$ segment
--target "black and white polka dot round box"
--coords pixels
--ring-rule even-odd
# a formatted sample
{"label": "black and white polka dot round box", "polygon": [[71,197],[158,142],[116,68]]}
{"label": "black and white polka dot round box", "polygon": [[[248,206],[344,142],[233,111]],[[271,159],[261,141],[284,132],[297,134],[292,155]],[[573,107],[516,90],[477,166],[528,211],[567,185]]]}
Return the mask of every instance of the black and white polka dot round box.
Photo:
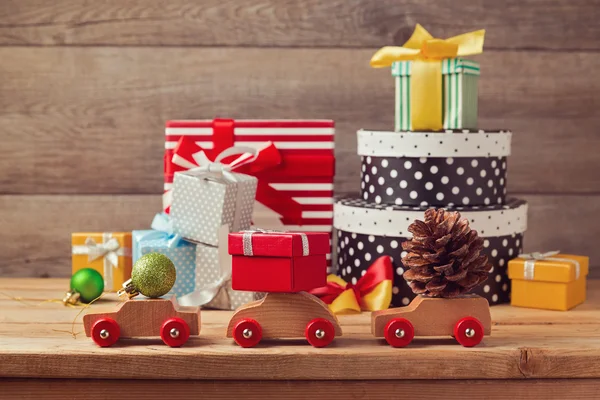
{"label": "black and white polka dot round box", "polygon": [[503,204],[505,200],[506,184],[507,158],[510,154],[511,133],[507,131],[472,131],[466,130],[438,132],[392,132],[359,130],[357,134],[358,138],[358,153],[361,157],[361,198],[366,201],[381,204],[424,206],[467,205],[484,205]]}
{"label": "black and white polka dot round box", "polygon": [[[420,207],[381,205],[354,198],[344,198],[337,201],[334,207],[334,226],[337,232],[337,242],[335,258],[337,265],[337,273],[347,282],[356,283],[375,259],[383,255],[391,256],[395,272],[392,303],[393,306],[403,306],[408,304],[414,295],[402,277],[404,267],[401,261],[402,251],[401,243],[412,238],[407,227],[416,219],[423,220],[426,207]],[[505,205],[476,206],[468,207],[457,206],[444,208],[450,210],[459,211],[463,217],[468,219],[472,228],[478,231],[479,235],[484,238],[484,253],[488,256],[493,268],[487,281],[474,292],[488,299],[491,305],[509,302],[510,286],[507,271],[508,261],[522,253],[523,235],[527,227],[527,202],[516,199],[509,199]]]}

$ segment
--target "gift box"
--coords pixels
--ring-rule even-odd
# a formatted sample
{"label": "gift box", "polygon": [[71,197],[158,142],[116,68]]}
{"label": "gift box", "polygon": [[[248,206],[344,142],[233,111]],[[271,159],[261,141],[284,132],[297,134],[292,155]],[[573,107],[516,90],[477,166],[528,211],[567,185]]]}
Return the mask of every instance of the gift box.
{"label": "gift box", "polygon": [[392,74],[396,80],[396,131],[409,131],[473,128],[477,128],[477,87],[479,72],[479,64],[461,57],[483,53],[485,30],[470,32],[444,40],[435,38],[418,23],[413,33],[403,46],[386,46],[377,51],[371,59],[371,66],[378,68],[391,66]]}
{"label": "gift box", "polygon": [[234,310],[243,305],[262,297],[258,293],[237,291],[232,289],[231,284],[232,261],[227,248],[227,239],[222,241],[223,244],[218,247],[197,243],[196,252],[196,263],[197,267],[195,273],[196,288],[193,292],[179,299],[180,305],[201,306],[208,308],[226,310]]}
{"label": "gift box", "polygon": [[[338,275],[347,282],[356,283],[375,260],[384,255],[391,256],[394,272],[394,281],[392,293],[392,306],[407,306],[415,296],[402,277],[404,269],[401,259],[403,251],[401,244],[412,237],[407,227],[416,219],[422,220],[426,207],[416,207],[370,203],[358,198],[347,197],[337,200],[334,209],[334,219],[337,232],[337,251],[336,256]],[[454,206],[443,207],[451,211],[459,211],[462,217],[469,220],[471,228],[477,230],[480,237],[484,239],[483,254],[487,255],[493,267],[486,282],[473,292],[486,298],[491,305],[509,302],[510,282],[507,273],[508,261],[521,253],[523,244],[523,235],[527,227],[527,203],[521,200],[509,199],[505,205],[476,206],[470,207]]]}
{"label": "gift box", "polygon": [[229,235],[229,252],[232,256],[232,286],[234,290],[247,290],[263,292],[299,292],[325,286],[327,273],[326,254],[329,250],[329,235],[324,233],[302,232],[249,231],[247,232],[233,233]]}
{"label": "gift box", "polygon": [[173,199],[171,210],[174,231],[185,238],[213,246],[218,246],[219,236],[221,231],[231,232],[250,228],[257,183],[257,179],[249,175],[229,172],[197,172],[187,171],[176,173],[173,185]]}
{"label": "gift box", "polygon": [[143,255],[154,252],[166,255],[174,264],[176,268],[176,279],[175,284],[169,293],[165,297],[174,295],[178,297],[185,295],[193,291],[196,286],[196,244],[179,238],[172,234],[158,230],[153,229],[149,230],[135,230],[132,232],[133,244],[133,263]]}
{"label": "gift box", "polygon": [[72,274],[84,268],[91,268],[101,273],[104,279],[104,285],[105,291],[117,291],[121,289],[123,283],[131,278],[132,263],[131,252],[132,240],[131,233],[127,232],[106,232],[102,233],[72,233]]}
{"label": "gift box", "polygon": [[586,297],[586,279],[589,268],[589,258],[585,256],[570,255],[557,252],[535,253],[523,255],[509,262],[508,271],[512,284],[511,305],[523,307],[566,311],[584,302]]}
{"label": "gift box", "polygon": [[188,120],[170,121],[166,123],[165,149],[164,188],[163,204],[165,211],[169,211],[172,200],[172,185],[175,172],[189,170],[214,159],[225,150],[233,146],[240,146],[263,150],[266,142],[271,142],[276,149],[276,154],[271,151],[261,152],[261,157],[256,157],[251,163],[234,168],[233,171],[252,175],[258,177],[255,210],[253,219],[256,227],[267,229],[325,232],[331,233],[333,218],[333,181],[335,168],[334,145],[334,122],[330,120],[243,120],[218,119],[214,120]]}
{"label": "gift box", "polygon": [[357,135],[358,153],[361,157],[361,198],[368,202],[420,206],[444,206],[448,204],[468,206],[483,206],[495,204],[501,204],[505,202],[507,179],[507,158],[510,154],[512,133],[508,131],[471,131],[467,130],[439,132],[402,132],[358,130]]}
{"label": "gift box", "polygon": [[[475,129],[478,125],[478,83],[480,72],[479,63],[461,58],[454,58],[441,61],[442,85],[442,107],[443,129]],[[411,119],[411,81],[412,61],[393,62],[391,69],[392,75],[395,79],[396,92],[395,97],[395,131],[408,131],[413,130]]]}

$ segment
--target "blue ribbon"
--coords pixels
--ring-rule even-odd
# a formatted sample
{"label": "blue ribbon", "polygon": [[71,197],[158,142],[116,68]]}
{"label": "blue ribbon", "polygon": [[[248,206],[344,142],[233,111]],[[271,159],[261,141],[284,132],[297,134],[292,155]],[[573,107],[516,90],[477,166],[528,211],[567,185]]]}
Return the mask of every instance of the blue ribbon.
{"label": "blue ribbon", "polygon": [[156,240],[161,239],[165,241],[168,248],[176,248],[182,239],[182,237],[178,234],[174,233],[173,226],[173,222],[170,216],[165,213],[157,213],[152,222],[151,227],[153,230],[146,233],[139,237],[139,241]]}

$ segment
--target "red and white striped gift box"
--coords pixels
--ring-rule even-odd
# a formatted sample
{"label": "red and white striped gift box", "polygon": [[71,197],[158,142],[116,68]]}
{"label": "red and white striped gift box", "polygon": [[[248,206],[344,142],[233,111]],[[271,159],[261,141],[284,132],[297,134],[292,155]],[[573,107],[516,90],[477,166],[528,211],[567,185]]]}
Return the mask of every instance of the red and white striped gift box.
{"label": "red and white striped gift box", "polygon": [[333,220],[333,183],[335,168],[334,145],[334,122],[330,120],[244,120],[216,119],[214,120],[175,120],[166,122],[164,177],[165,194],[163,204],[165,211],[169,212],[170,200],[170,190],[175,172],[188,169],[180,163],[175,164],[173,160],[174,150],[184,142],[193,143],[196,150],[191,150],[189,145],[187,151],[202,151],[212,160],[224,150],[234,146],[252,147],[256,149],[263,148],[266,142],[272,141],[281,156],[281,162],[277,165],[254,172],[248,170],[238,171],[254,175],[260,180],[253,220],[255,226],[266,229],[275,229],[297,231],[331,232]]}

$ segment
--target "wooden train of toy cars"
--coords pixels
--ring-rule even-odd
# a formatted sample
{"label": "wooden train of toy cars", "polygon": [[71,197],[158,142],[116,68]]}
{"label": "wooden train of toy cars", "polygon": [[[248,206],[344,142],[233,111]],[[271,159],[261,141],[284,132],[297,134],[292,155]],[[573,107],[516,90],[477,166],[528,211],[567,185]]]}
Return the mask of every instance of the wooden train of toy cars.
{"label": "wooden train of toy cars", "polygon": [[[329,234],[318,233],[249,231],[229,234],[229,252],[232,256],[232,289],[267,293],[264,298],[241,306],[234,313],[228,324],[226,335],[242,347],[254,347],[263,339],[305,338],[313,347],[325,347],[343,333],[336,317],[322,300],[306,291],[326,285],[326,254],[329,248]],[[371,321],[372,333],[376,338],[384,338],[393,347],[406,347],[416,336],[454,336],[462,346],[471,347],[480,343],[484,335],[489,335],[491,330],[491,318],[487,299],[474,295],[463,295],[455,298],[433,298],[418,296],[406,307],[376,311],[372,313]],[[121,337],[160,336],[167,345],[174,347],[183,345],[191,335],[200,335],[200,312],[198,307],[181,307],[174,299],[126,300],[115,312],[89,314],[84,317],[85,332],[101,347],[111,346]]]}
{"label": "wooden train of toy cars", "polygon": [[[375,338],[384,338],[392,347],[404,347],[410,344],[415,337],[442,336],[453,336],[464,348],[478,345],[485,336],[491,334],[491,317],[487,300],[476,295],[467,295],[458,298],[448,299],[430,298],[418,296],[408,306],[377,311],[371,314],[371,331]],[[269,293],[262,299],[246,304],[235,311],[227,326],[226,337],[231,338],[241,347],[254,347],[263,339],[306,338],[309,344],[318,348],[328,346],[342,331],[337,319],[320,299],[306,292],[292,293]],[[83,319],[86,335],[101,347],[111,346],[121,338],[146,337],[161,337],[165,344],[175,348],[184,345],[190,336],[197,336],[200,332],[200,313],[198,307],[182,307],[173,299],[128,300],[119,305],[116,311],[86,314]]]}
{"label": "wooden train of toy cars", "polygon": [[199,307],[188,307],[180,306],[174,298],[170,299],[152,299],[128,300],[120,304],[114,312],[91,313],[84,316],[83,320],[86,336],[91,337],[94,342],[103,348],[113,345],[121,338],[145,337],[160,336],[164,343],[171,347],[179,347],[186,343],[189,337],[200,335],[200,314]]}

